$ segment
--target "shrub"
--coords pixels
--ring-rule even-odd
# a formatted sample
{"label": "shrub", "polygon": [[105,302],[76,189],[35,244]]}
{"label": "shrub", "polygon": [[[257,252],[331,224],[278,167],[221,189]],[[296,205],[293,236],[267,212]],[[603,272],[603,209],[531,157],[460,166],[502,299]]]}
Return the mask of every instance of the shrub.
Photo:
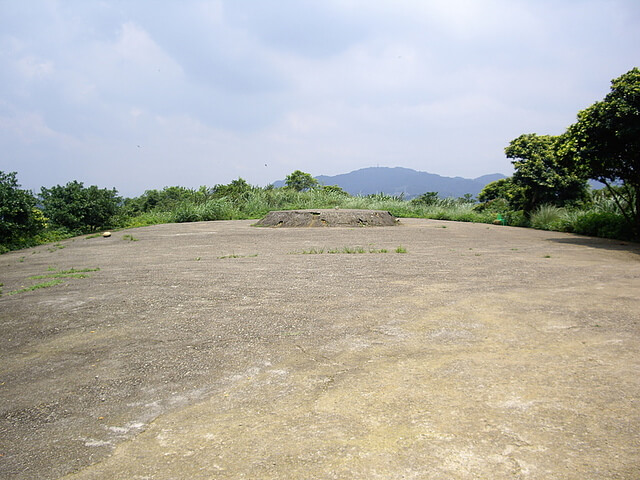
{"label": "shrub", "polygon": [[44,209],[45,216],[56,226],[65,228],[70,232],[91,232],[103,227],[110,226],[111,219],[115,216],[118,210],[120,200],[115,189],[101,189],[96,186],[84,187],[82,182],[74,181],[68,183],[64,186],[57,185],[49,189],[42,187],[40,195]]}
{"label": "shrub", "polygon": [[488,212],[498,214],[496,213],[504,214],[511,210],[507,199],[501,198],[495,198],[474,206],[472,210],[479,212]]}
{"label": "shrub", "polygon": [[520,227],[529,227],[529,222],[523,210],[519,211],[511,211],[507,212],[503,215],[506,225]]}
{"label": "shrub", "polygon": [[35,198],[30,191],[20,189],[15,172],[11,172],[7,174],[0,172],[0,244],[20,244],[27,240],[41,231],[45,225],[45,220],[40,211],[35,206],[36,202]]}
{"label": "shrub", "polygon": [[591,211],[578,216],[572,226],[575,233],[606,238],[611,238],[627,240],[633,239],[633,229],[623,216],[615,213]]}

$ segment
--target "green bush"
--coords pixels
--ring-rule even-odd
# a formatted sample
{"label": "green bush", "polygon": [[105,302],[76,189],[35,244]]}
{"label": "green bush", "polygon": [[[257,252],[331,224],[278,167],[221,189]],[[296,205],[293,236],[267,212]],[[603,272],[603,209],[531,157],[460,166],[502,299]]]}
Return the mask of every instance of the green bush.
{"label": "green bush", "polygon": [[629,240],[633,239],[633,230],[631,226],[622,215],[610,212],[601,212],[591,211],[578,216],[572,226],[575,233],[592,236]]}
{"label": "green bush", "polygon": [[17,180],[16,172],[5,173],[0,171],[0,244],[4,244],[7,250],[23,244],[30,238],[44,229],[45,221],[40,210],[35,208],[36,200],[30,191],[22,190]]}
{"label": "green bush", "polygon": [[523,210],[518,211],[511,211],[507,212],[503,215],[506,225],[520,227],[530,227],[529,222]]}
{"label": "green bush", "polygon": [[508,200],[501,198],[494,198],[496,199],[489,200],[483,203],[478,204],[473,207],[473,210],[477,212],[489,213],[497,215],[498,214],[505,214],[511,210]]}
{"label": "green bush", "polygon": [[65,228],[71,233],[86,233],[95,231],[101,228],[112,226],[111,220],[118,213],[120,200],[115,189],[101,189],[96,186],[84,187],[83,182],[73,181],[63,186],[57,185],[51,188],[42,188],[40,193],[44,214],[54,226]]}

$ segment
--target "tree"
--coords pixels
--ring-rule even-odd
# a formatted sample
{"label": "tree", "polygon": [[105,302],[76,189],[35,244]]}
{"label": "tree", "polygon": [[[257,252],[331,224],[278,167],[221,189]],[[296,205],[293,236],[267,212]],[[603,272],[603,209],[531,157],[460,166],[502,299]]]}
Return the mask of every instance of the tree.
{"label": "tree", "polygon": [[303,172],[299,170],[296,170],[286,177],[285,183],[286,187],[298,191],[303,191],[311,189],[318,186],[318,181],[314,178],[308,173]]}
{"label": "tree", "polygon": [[426,192],[411,200],[412,203],[417,205],[428,206],[436,205],[440,200],[438,192],[430,191],[432,192]]}
{"label": "tree", "polygon": [[323,192],[343,196],[350,196],[350,194],[339,186],[337,185],[322,185],[320,187]]}
{"label": "tree", "polygon": [[465,193],[463,196],[458,198],[458,200],[460,203],[464,203],[471,204],[475,203],[476,201],[471,193]]}
{"label": "tree", "polygon": [[43,187],[40,194],[45,216],[55,225],[66,229],[72,232],[94,231],[102,227],[107,226],[112,217],[117,213],[120,201],[116,190],[101,189],[96,186],[84,187],[82,182],[72,181],[63,186],[58,185],[48,189]]}
{"label": "tree", "polygon": [[488,183],[478,195],[478,201],[484,203],[498,199],[503,199],[509,201],[516,195],[517,188],[513,183],[511,178],[504,178]]}
{"label": "tree", "polygon": [[557,153],[557,148],[560,137],[547,135],[525,134],[511,141],[509,145],[505,150],[506,156],[511,159],[516,171],[510,180],[517,189],[511,191],[510,203],[515,210],[522,210],[528,215],[537,207],[544,204],[551,204],[557,206],[564,206],[586,200],[588,193],[588,188],[585,178],[569,170],[558,162]]}
{"label": "tree", "polygon": [[10,245],[37,234],[44,228],[44,220],[40,211],[35,208],[36,200],[30,191],[20,189],[17,179],[17,172],[4,173],[0,170],[0,244]]}
{"label": "tree", "polygon": [[228,185],[216,185],[213,189],[213,196],[216,198],[226,197],[230,200],[236,203],[247,198],[250,192],[255,189],[242,178],[240,176],[238,179],[234,180]]}
{"label": "tree", "polygon": [[[601,101],[578,113],[577,122],[569,127],[563,138],[564,140],[561,150],[563,162],[580,174],[604,183],[626,218],[633,228],[636,236],[640,236],[640,69],[634,68],[625,74],[613,80],[610,93]],[[616,183],[621,184],[621,188],[612,188]]]}

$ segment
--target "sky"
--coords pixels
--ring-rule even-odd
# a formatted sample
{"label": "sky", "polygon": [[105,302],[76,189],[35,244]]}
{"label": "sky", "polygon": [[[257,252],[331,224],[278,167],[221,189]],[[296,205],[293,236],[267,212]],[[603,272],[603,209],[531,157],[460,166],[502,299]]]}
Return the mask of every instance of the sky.
{"label": "sky", "polygon": [[442,175],[472,178],[491,173],[511,174],[513,169],[503,152],[509,141],[524,133],[561,135],[580,111],[607,95],[611,80],[640,65],[640,1],[636,0],[127,0],[0,0],[0,172],[16,171],[22,187],[34,191],[75,180],[105,188],[116,188],[122,196],[138,196],[148,189],[177,185],[193,188],[225,184],[239,177],[263,187],[298,169],[315,175],[335,175],[366,167],[405,167]]}

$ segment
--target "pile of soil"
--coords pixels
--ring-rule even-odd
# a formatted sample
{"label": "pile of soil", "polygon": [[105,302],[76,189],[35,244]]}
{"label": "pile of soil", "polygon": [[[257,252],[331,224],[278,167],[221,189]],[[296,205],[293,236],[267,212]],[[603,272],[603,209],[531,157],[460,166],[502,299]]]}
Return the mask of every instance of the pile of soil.
{"label": "pile of soil", "polygon": [[320,227],[343,226],[393,226],[397,224],[398,220],[390,212],[378,210],[336,209],[319,209],[317,210],[304,210],[274,211],[269,213],[262,219],[255,224],[256,226],[277,227]]}

